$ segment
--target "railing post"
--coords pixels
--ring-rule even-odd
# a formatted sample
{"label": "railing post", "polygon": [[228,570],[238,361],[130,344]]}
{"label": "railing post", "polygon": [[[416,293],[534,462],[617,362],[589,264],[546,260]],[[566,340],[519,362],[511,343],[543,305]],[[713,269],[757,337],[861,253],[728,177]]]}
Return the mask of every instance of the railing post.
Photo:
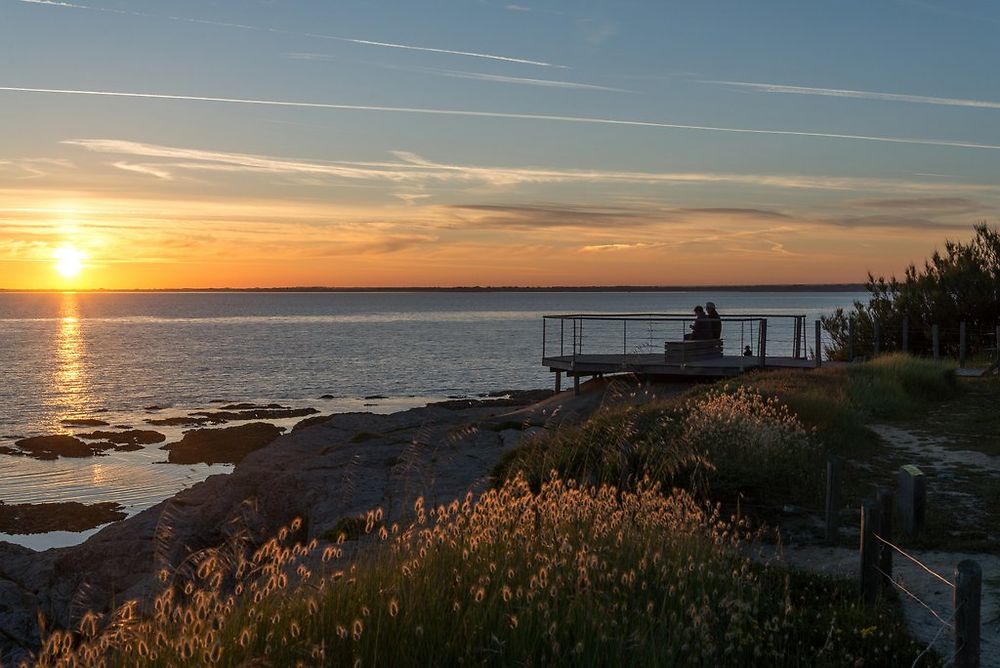
{"label": "railing post", "polygon": [[[884,540],[889,542],[893,541],[892,528],[893,494],[891,488],[884,486],[878,486],[877,497],[881,515],[880,516],[881,522],[879,534]],[[892,548],[887,545],[880,543],[879,568],[883,576],[883,588],[887,587],[892,581],[893,569]]]}
{"label": "railing post", "polygon": [[564,356],[564,350],[565,318],[560,318],[560,357]]}
{"label": "railing post", "polygon": [[546,343],[547,343],[546,339],[547,327],[546,328],[547,322],[547,318],[543,317],[543,337],[542,357],[543,365],[546,355]]}
{"label": "railing post", "polygon": [[873,320],[873,358],[879,356],[880,352],[881,337],[880,324],[878,320]]}
{"label": "railing post", "polygon": [[967,338],[966,322],[961,320],[959,328],[959,336],[960,340],[959,353],[959,359],[960,367],[964,368],[966,363],[967,351]]}
{"label": "railing post", "polygon": [[936,324],[932,324],[932,343],[933,359],[937,360],[940,359],[940,345],[939,326]]}
{"label": "railing post", "polygon": [[848,321],[848,361],[853,362],[855,358],[855,321],[853,317],[850,317]]}
{"label": "railing post", "polygon": [[760,342],[759,346],[760,358],[760,366],[762,369],[766,367],[767,339],[767,319],[761,319],[759,326],[759,332]]}
{"label": "railing post", "polygon": [[623,342],[622,365],[622,370],[624,371],[627,365],[627,319],[623,319]]}
{"label": "railing post", "polygon": [[860,557],[861,565],[860,580],[862,600],[867,605],[874,605],[879,597],[881,576],[876,569],[879,556],[879,544],[875,536],[879,532],[880,524],[880,514],[877,502],[872,500],[866,500],[862,502],[861,521],[861,534]]}
{"label": "railing post", "polygon": [[801,335],[800,333],[802,324],[799,317],[795,317],[794,322],[793,357],[795,359],[799,359],[800,355],[800,339]]}
{"label": "railing post", "polygon": [[822,364],[822,338],[821,321],[816,319],[815,324],[815,367],[819,368]]}
{"label": "railing post", "polygon": [[831,455],[828,460],[827,465],[826,506],[826,541],[834,545],[838,542],[839,532],[840,484],[842,461],[838,455]]}
{"label": "railing post", "polygon": [[902,350],[903,353],[909,353],[909,323],[908,318],[904,318],[902,322],[902,332],[901,336]]}
{"label": "railing post", "polygon": [[972,560],[963,560],[956,566],[954,574],[955,580],[954,603],[955,647],[954,664],[955,668],[980,668],[980,630],[982,569],[979,564]]}

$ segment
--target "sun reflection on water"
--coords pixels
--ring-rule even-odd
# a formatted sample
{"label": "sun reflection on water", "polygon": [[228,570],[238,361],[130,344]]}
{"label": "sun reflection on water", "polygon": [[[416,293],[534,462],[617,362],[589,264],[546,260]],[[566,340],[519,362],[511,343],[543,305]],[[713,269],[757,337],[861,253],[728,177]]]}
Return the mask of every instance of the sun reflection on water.
{"label": "sun reflection on water", "polygon": [[84,344],[78,297],[76,293],[63,293],[60,308],[60,315],[55,343],[55,357],[57,364],[53,390],[60,409],[69,417],[76,416],[86,408],[89,395],[88,380],[83,362]]}

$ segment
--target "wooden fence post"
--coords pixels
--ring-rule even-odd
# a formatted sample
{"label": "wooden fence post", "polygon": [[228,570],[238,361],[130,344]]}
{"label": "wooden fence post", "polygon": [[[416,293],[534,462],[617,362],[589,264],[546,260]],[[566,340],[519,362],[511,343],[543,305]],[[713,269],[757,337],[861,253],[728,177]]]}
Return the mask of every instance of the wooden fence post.
{"label": "wooden fence post", "polygon": [[822,364],[822,352],[821,321],[816,319],[815,324],[815,366],[819,368]]}
{"label": "wooden fence post", "polygon": [[1000,325],[997,325],[995,331],[995,363],[1000,369]]}
{"label": "wooden fence post", "polygon": [[[893,538],[892,533],[893,493],[890,487],[884,486],[878,486],[877,497],[881,515],[880,536],[886,541],[892,542]],[[891,582],[893,574],[893,549],[887,545],[880,543],[879,568],[883,575],[883,587],[887,587]]]}
{"label": "wooden fence post", "polygon": [[880,326],[879,321],[875,320],[873,322],[873,357],[878,357],[880,353],[881,335]]}
{"label": "wooden fence post", "polygon": [[827,463],[826,512],[826,540],[832,544],[838,543],[839,533],[840,486],[842,467],[842,459],[836,455],[831,455]]}
{"label": "wooden fence post", "polygon": [[939,326],[935,323],[932,327],[932,340],[933,358],[936,360],[940,359],[940,345]]}
{"label": "wooden fence post", "polygon": [[853,317],[851,317],[848,322],[848,361],[853,362],[855,358],[855,321]]}
{"label": "wooden fence post", "polygon": [[874,605],[878,599],[882,578],[876,569],[879,557],[879,544],[874,535],[879,532],[880,520],[880,514],[877,502],[872,500],[866,500],[862,502],[861,523],[861,536],[860,555],[861,567],[860,580],[862,600],[867,605]]}
{"label": "wooden fence post", "polygon": [[905,465],[898,470],[898,485],[899,489],[898,506],[901,523],[901,531],[909,535],[915,535],[923,529],[926,513],[926,478],[921,470],[915,465]]}
{"label": "wooden fence post", "polygon": [[909,322],[907,318],[904,318],[902,322],[902,334],[901,336],[902,352],[909,353]]}
{"label": "wooden fence post", "polygon": [[555,393],[557,394],[561,392],[561,388],[562,372],[557,370],[555,373]]}
{"label": "wooden fence post", "polygon": [[955,582],[954,601],[955,651],[954,664],[955,668],[980,668],[980,622],[982,569],[976,561],[964,560],[957,565],[954,572]]}
{"label": "wooden fence post", "polygon": [[967,337],[966,324],[965,320],[960,322],[959,333],[960,340],[959,359],[960,367],[964,368],[966,363],[967,351]]}

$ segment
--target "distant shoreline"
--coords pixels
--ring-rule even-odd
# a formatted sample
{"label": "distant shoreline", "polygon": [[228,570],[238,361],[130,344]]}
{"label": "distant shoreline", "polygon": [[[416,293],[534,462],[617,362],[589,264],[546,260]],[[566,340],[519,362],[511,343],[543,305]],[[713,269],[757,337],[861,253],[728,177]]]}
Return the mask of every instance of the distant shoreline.
{"label": "distant shoreline", "polygon": [[570,292],[865,292],[865,285],[858,283],[839,283],[835,284],[729,285],[675,286],[552,286],[530,287],[503,286],[409,287],[305,287],[201,288],[137,289],[0,289],[0,293],[39,293],[43,294],[72,292],[77,293],[226,293],[460,293],[519,292],[557,293]]}

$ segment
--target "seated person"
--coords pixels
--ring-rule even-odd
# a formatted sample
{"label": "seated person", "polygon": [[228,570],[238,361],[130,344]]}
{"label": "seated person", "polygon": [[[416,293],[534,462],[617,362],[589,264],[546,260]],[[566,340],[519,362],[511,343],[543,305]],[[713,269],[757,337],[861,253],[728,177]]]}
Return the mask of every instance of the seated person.
{"label": "seated person", "polygon": [[692,332],[684,335],[684,340],[708,340],[712,338],[712,332],[711,323],[703,307],[699,305],[694,308],[695,320],[691,326]]}

